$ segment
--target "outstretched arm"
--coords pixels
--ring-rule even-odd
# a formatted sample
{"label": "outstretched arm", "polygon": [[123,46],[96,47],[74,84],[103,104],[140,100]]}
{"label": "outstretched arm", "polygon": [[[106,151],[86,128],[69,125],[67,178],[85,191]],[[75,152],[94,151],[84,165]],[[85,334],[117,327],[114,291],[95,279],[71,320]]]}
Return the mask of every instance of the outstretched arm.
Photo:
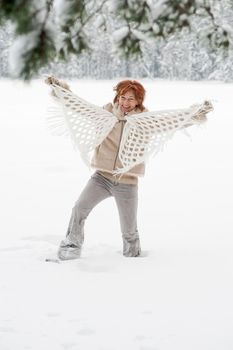
{"label": "outstretched arm", "polygon": [[119,156],[123,167],[117,170],[117,173],[123,173],[138,164],[146,160],[150,155],[154,155],[162,149],[167,140],[171,138],[177,130],[180,130],[192,125],[203,123],[206,118],[207,113],[214,109],[210,101],[204,101],[202,104],[194,105],[189,108],[176,110],[158,111],[146,112],[126,117],[127,121],[123,133]]}
{"label": "outstretched arm", "polygon": [[[53,76],[49,76],[45,79],[45,83],[51,86],[52,87],[56,85],[57,86],[59,86],[67,90],[71,91],[69,86],[66,82],[59,80]],[[57,97],[54,89],[53,88],[51,94],[53,97]]]}
{"label": "outstretched arm", "polygon": [[206,100],[200,105],[194,105],[190,107],[194,109],[197,108],[196,112],[194,112],[193,116],[192,116],[190,121],[187,122],[184,126],[184,127],[188,127],[197,124],[201,124],[206,122],[207,121],[207,117],[206,114],[213,110],[213,106],[211,102],[207,100]]}
{"label": "outstretched arm", "polygon": [[56,98],[54,100],[56,107],[48,119],[51,128],[54,133],[58,135],[65,134],[69,135],[80,152],[83,159],[89,164],[92,151],[102,142],[112,129],[118,119],[113,114],[102,108],[88,102],[71,92],[67,84],[53,77],[46,78],[46,83],[50,84],[53,90],[53,94]]}

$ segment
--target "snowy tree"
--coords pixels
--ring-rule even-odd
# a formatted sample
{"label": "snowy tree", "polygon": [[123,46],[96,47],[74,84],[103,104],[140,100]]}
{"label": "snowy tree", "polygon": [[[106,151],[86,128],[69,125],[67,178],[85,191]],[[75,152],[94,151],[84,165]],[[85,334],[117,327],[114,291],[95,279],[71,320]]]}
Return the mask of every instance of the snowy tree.
{"label": "snowy tree", "polygon": [[[0,0],[0,24],[9,19],[14,25],[15,40],[10,52],[10,64],[12,74],[28,79],[38,72],[41,67],[47,66],[53,62],[66,61],[70,60],[72,56],[79,57],[94,51],[99,37],[109,36],[109,49],[115,56],[121,53],[123,61],[126,56],[125,66],[131,69],[128,62],[135,57],[143,58],[145,47],[158,45],[161,39],[166,42],[185,31],[188,46],[188,31],[213,52],[228,52],[232,50],[232,33],[230,17],[226,14],[221,20],[222,6],[227,6],[228,13],[232,15],[233,0],[225,0],[221,2],[214,0],[93,0],[68,0],[42,0],[38,2],[34,0]],[[179,61],[187,59],[187,53],[182,52],[173,41],[169,48],[176,46],[176,52]],[[188,76],[189,67],[183,75]],[[172,70],[179,70],[178,66]],[[195,24],[201,22],[202,26]]]}
{"label": "snowy tree", "polygon": [[5,22],[7,23],[2,27],[0,27],[0,76],[5,77],[9,76],[8,75],[9,68],[8,65],[9,47],[11,46],[13,38],[12,31],[12,27],[9,22]]}

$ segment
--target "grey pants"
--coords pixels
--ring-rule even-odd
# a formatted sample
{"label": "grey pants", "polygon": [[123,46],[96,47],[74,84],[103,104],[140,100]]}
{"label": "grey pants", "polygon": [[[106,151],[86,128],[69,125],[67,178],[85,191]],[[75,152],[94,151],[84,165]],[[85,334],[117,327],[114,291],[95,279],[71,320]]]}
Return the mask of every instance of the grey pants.
{"label": "grey pants", "polygon": [[58,252],[58,257],[63,260],[79,258],[81,254],[81,250],[84,239],[84,226],[85,220],[93,208],[104,199],[113,196],[116,202],[119,214],[123,241],[123,255],[129,257],[135,257],[140,255],[140,244],[137,226],[137,219],[138,189],[137,185],[125,184],[114,182],[106,178],[97,172],[91,177],[73,208],[65,240],[61,241]]}

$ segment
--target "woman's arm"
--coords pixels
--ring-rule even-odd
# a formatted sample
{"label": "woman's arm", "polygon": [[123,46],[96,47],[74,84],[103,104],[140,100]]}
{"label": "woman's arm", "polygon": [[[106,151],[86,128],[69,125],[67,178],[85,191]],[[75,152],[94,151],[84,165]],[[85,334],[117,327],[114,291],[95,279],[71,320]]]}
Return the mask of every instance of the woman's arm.
{"label": "woman's arm", "polygon": [[[207,117],[206,114],[213,110],[213,106],[211,102],[207,100],[199,107],[199,108],[196,113],[192,116],[192,121],[189,122],[183,125],[184,128],[191,126],[195,124],[202,124],[206,122],[207,121]],[[191,107],[195,108],[198,105],[194,105],[190,107],[193,108]]]}
{"label": "woman's arm", "polygon": [[88,163],[91,157],[91,154],[94,150],[104,139],[112,129],[117,121],[117,118],[112,113],[81,98],[72,92],[67,84],[53,77],[48,77],[45,82],[52,86],[55,106],[50,109],[50,114],[47,119],[51,130],[55,135],[69,135],[71,138],[74,144],[79,150],[84,160]]}
{"label": "woman's arm", "polygon": [[[45,83],[52,86],[53,85],[59,86],[69,91],[71,91],[71,90],[69,86],[66,82],[59,80],[53,76],[50,76],[45,79]],[[51,94],[54,97],[59,97],[56,94],[54,89],[52,89]]]}
{"label": "woman's arm", "polygon": [[119,157],[123,166],[120,170],[119,168],[116,173],[123,173],[138,164],[146,160],[150,155],[154,155],[162,150],[167,141],[174,135],[174,133],[187,127],[193,125],[197,125],[206,120],[206,114],[214,109],[210,101],[204,101],[202,104],[194,105],[189,108],[183,109],[146,112],[132,115],[126,117],[127,123],[125,125],[120,148]]}

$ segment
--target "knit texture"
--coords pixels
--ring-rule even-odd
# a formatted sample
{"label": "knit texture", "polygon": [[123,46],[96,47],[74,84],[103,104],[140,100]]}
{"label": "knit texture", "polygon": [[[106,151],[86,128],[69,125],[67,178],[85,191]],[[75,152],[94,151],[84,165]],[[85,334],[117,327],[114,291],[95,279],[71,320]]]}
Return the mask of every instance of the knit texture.
{"label": "knit texture", "polygon": [[[206,114],[214,109],[210,101],[205,101],[201,104],[197,104],[185,109],[165,110],[160,111],[144,112],[127,116],[121,140],[119,151],[119,156],[122,166],[114,171],[115,174],[122,174],[128,171],[134,166],[148,160],[149,156],[154,155],[160,151],[164,145],[174,134],[177,131],[191,125],[203,123],[206,119]],[[52,85],[55,96],[54,100],[59,108],[53,109],[52,114],[49,118],[50,127],[55,134],[69,134],[73,140],[74,144],[79,150],[84,161],[90,166],[92,153],[97,146],[102,142],[112,129],[118,120],[113,114],[105,110],[82,99],[70,91],[54,83]]]}

